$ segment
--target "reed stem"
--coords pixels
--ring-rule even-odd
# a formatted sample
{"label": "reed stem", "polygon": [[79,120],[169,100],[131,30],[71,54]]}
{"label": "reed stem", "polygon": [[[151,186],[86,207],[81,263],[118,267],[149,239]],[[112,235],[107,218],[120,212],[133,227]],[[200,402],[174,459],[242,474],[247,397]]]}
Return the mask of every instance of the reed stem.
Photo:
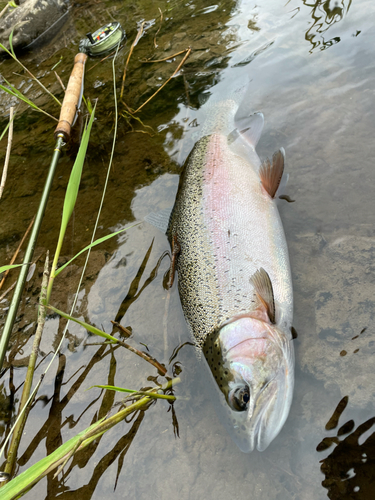
{"label": "reed stem", "polygon": [[[130,414],[143,408],[152,401],[152,396],[144,396],[139,400],[120,411],[111,417],[97,422],[61,446],[47,457],[35,464],[11,481],[1,489],[1,500],[12,500],[20,496],[27,491],[49,473],[59,468],[56,474],[60,472],[65,465],[74,454],[88,446],[94,440],[123,420]],[[156,387],[146,392],[156,392],[161,389],[165,391],[180,383],[181,379],[177,377],[168,381],[160,387]]]}
{"label": "reed stem", "polygon": [[39,306],[37,328],[34,339],[32,350],[30,355],[28,368],[22,394],[19,409],[19,413],[23,412],[22,416],[18,421],[14,429],[5,467],[5,472],[12,476],[14,472],[18,449],[28,415],[32,402],[29,398],[34,375],[35,367],[38,354],[41,337],[44,326],[46,313],[44,304],[43,303],[46,297],[48,278],[49,256],[49,252],[47,251],[43,275],[41,291],[39,301]]}
{"label": "reed stem", "polygon": [[0,340],[0,369],[2,368],[7,348],[20,301],[31,261],[42,221],[47,203],[49,194],[58,160],[61,153],[61,148],[63,144],[63,140],[59,137],[57,140],[54,152],[47,176],[41,199],[25,254],[24,259],[24,264],[21,269],[13,296]]}
{"label": "reed stem", "polygon": [[11,149],[13,137],[13,120],[14,108],[12,105],[10,108],[9,124],[8,137],[8,141],[5,160],[0,186],[0,199],[1,199],[4,189],[7,176],[7,174],[9,163]]}

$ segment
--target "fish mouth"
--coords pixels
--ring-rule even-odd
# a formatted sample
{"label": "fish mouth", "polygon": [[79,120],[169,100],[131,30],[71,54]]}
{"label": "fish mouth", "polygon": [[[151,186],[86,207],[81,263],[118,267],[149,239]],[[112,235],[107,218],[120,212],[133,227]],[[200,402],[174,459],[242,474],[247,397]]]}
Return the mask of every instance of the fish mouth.
{"label": "fish mouth", "polygon": [[[260,451],[264,451],[268,446],[272,440],[268,438],[267,415],[269,409],[275,403],[277,395],[277,388],[276,375],[266,385],[258,396],[255,405],[254,411],[252,416],[253,420],[253,424],[250,428],[250,437],[252,434],[253,448],[256,448]],[[267,404],[262,404],[263,397],[267,398]],[[266,395],[263,394],[267,391]]]}
{"label": "fish mouth", "polygon": [[269,408],[275,403],[278,388],[277,386],[276,375],[264,386],[258,395],[252,408],[249,408],[246,418],[246,431],[235,439],[237,445],[243,453],[249,453],[256,449],[259,451],[264,451],[268,446],[274,437],[272,432],[272,437],[270,438],[267,425],[267,415]]}

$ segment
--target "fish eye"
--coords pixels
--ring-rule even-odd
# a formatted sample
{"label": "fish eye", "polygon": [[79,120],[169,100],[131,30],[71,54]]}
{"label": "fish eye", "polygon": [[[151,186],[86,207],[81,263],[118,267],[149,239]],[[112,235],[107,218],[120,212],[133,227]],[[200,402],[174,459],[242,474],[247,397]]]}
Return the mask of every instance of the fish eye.
{"label": "fish eye", "polygon": [[229,394],[229,403],[232,409],[236,411],[244,411],[247,409],[250,398],[250,390],[248,385],[241,385],[231,390]]}

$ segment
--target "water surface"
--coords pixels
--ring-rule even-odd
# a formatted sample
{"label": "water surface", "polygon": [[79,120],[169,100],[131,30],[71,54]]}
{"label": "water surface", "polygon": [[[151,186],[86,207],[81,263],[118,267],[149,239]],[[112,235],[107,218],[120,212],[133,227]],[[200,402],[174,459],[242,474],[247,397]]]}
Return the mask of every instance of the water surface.
{"label": "water surface", "polygon": [[[159,402],[127,423],[123,422],[77,456],[58,479],[45,478],[24,497],[98,499],[110,494],[113,498],[182,498],[321,499],[370,499],[375,491],[374,378],[374,264],[375,244],[373,223],[375,174],[372,147],[375,125],[373,115],[375,65],[373,56],[375,7],[369,0],[261,2],[227,0],[210,5],[201,2],[109,2],[75,5],[58,38],[21,59],[62,99],[62,92],[51,68],[64,56],[56,70],[66,84],[80,37],[114,18],[124,25],[130,41],[118,57],[116,73],[118,90],[129,46],[143,20],[147,31],[135,48],[128,70],[124,100],[135,109],[172,74],[181,59],[152,65],[141,64],[141,58],[164,58],[191,46],[193,51],[181,73],[138,115],[155,133],[134,132],[121,115],[114,162],[100,222],[98,237],[173,204],[182,163],[199,136],[207,100],[225,98],[248,85],[248,112],[263,111],[266,125],[256,151],[262,159],[285,147],[289,182],[285,192],[296,202],[279,204],[289,247],[295,298],[296,387],[290,415],[282,431],[266,451],[245,455],[236,448],[217,419],[203,380],[199,376],[193,347],[183,346],[174,361],[182,368],[182,382],[175,392],[184,398],[173,405],[180,432],[177,438],[169,403]],[[153,356],[167,365],[174,348],[190,339],[181,310],[176,286],[168,293],[162,285],[170,261],[160,258],[169,247],[165,235],[145,223],[92,251],[75,315],[111,333],[113,318],[132,329],[131,343],[142,349],[145,343]],[[157,375],[155,369],[123,348],[94,345],[98,341],[77,325],[71,325],[59,356],[42,385],[37,402],[30,413],[17,464],[20,473],[107,412],[122,397],[94,389],[86,391],[93,383],[117,385],[135,389],[151,384],[147,379]],[[54,144],[53,122],[21,106],[17,114],[9,175],[1,205],[0,264],[8,263],[37,208]],[[2,439],[14,419],[35,329],[36,307],[44,252],[55,248],[65,188],[76,149],[72,145],[60,161],[35,254],[39,258],[37,271],[27,286],[7,357],[7,369],[0,381],[0,434]],[[65,261],[89,242],[106,173],[113,134],[113,108],[111,60],[93,66],[98,61],[88,61],[84,95],[100,101],[76,208],[63,249]],[[77,260],[56,283],[51,302],[57,307],[69,311],[84,260]],[[0,72],[53,115],[59,109],[22,75],[14,61],[1,61]],[[38,373],[42,373],[60,339],[64,324],[51,315],[45,327]],[[1,131],[5,125],[11,99],[0,93]],[[0,302],[0,323],[4,321],[10,295]],[[136,129],[151,132],[134,120],[131,125]],[[17,278],[9,275],[4,290]],[[160,17],[158,6],[164,14],[159,33]],[[5,157],[5,139],[0,145]]]}

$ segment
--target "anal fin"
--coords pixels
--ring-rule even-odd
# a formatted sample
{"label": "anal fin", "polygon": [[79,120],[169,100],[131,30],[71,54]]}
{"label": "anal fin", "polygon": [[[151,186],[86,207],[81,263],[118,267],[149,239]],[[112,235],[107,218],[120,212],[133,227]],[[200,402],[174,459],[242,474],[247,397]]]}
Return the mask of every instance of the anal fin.
{"label": "anal fin", "polygon": [[283,174],[284,170],[285,152],[282,147],[278,152],[274,153],[272,160],[272,165],[268,158],[263,162],[260,168],[259,173],[263,187],[267,191],[271,198],[274,198],[279,187]]}
{"label": "anal fin", "polygon": [[256,271],[250,279],[250,280],[254,287],[257,295],[261,302],[264,306],[266,310],[271,323],[275,324],[275,304],[272,283],[270,278],[267,272],[262,268]]}

